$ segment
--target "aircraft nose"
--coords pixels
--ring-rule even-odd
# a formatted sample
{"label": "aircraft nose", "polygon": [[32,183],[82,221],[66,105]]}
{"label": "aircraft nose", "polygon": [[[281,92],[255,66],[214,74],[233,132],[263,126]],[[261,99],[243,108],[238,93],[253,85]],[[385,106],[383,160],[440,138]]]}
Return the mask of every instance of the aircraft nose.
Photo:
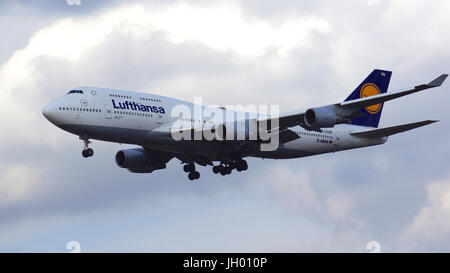
{"label": "aircraft nose", "polygon": [[46,106],[42,109],[42,112],[43,116],[47,118],[48,119],[50,113],[50,109],[48,105]]}
{"label": "aircraft nose", "polygon": [[55,110],[53,104],[54,103],[50,103],[42,109],[42,113],[45,118],[51,122],[53,122],[54,118]]}

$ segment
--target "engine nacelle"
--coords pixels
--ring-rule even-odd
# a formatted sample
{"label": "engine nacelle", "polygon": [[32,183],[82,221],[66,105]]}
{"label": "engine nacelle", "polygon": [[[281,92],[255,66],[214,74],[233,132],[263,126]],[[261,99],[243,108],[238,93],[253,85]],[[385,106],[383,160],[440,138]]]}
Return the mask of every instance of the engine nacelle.
{"label": "engine nacelle", "polygon": [[136,173],[150,173],[156,170],[165,169],[166,167],[166,163],[159,163],[157,164],[149,165],[143,168],[131,168],[127,169],[131,172]]}
{"label": "engine nacelle", "polygon": [[304,118],[304,122],[308,128],[325,128],[334,127],[334,125],[338,123],[341,119],[336,113],[335,111],[326,107],[319,107],[318,108],[314,108],[308,109],[305,113]]}
{"label": "engine nacelle", "polygon": [[142,148],[136,148],[138,149],[134,149],[122,150],[117,152],[115,158],[117,165],[123,168],[140,168],[145,167],[145,166],[150,164],[150,163],[148,159],[147,152]]}
{"label": "engine nacelle", "polygon": [[116,162],[119,167],[126,168],[132,172],[143,173],[149,173],[155,170],[162,169],[166,169],[166,164],[173,156],[155,151],[154,154],[143,148],[137,148],[135,149],[130,149],[118,151],[116,154],[115,159]]}

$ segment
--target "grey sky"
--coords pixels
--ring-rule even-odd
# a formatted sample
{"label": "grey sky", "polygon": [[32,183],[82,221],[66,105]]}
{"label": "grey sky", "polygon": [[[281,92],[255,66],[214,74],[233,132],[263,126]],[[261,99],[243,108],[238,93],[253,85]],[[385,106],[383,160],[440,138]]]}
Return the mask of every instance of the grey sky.
{"label": "grey sky", "polygon": [[91,85],[149,92],[190,100],[200,95],[206,104],[279,104],[281,112],[337,102],[343,99],[375,68],[394,70],[390,90],[421,84],[450,71],[450,29],[450,3],[437,0],[431,7],[427,1],[185,1],[107,1],[82,1],[82,6],[68,6],[65,1],[3,1],[0,5],[0,33],[5,40],[0,47],[0,96],[2,156],[0,160],[0,251],[65,251],[66,242],[78,240],[84,251],[337,251],[366,252],[366,244],[373,240],[380,241],[383,251],[450,251],[450,173],[447,156],[450,152],[450,123],[448,83],[440,88],[386,103],[380,125],[385,126],[427,119],[440,119],[439,123],[390,138],[386,145],[308,158],[288,160],[249,159],[249,171],[224,177],[214,175],[209,168],[200,168],[203,177],[195,183],[188,182],[178,161],[170,161],[168,169],[148,175],[132,174],[115,166],[114,155],[118,150],[128,146],[94,141],[95,156],[87,160],[81,157],[82,143],[74,136],[59,130],[40,115],[42,107],[75,86]]}

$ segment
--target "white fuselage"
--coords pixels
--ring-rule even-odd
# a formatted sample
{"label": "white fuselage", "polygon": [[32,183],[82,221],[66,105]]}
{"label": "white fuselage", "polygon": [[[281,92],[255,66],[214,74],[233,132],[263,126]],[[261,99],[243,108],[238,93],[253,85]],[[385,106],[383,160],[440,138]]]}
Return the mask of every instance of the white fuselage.
{"label": "white fuselage", "polygon": [[[208,157],[214,160],[219,160],[221,155],[241,148],[242,144],[203,140],[195,141],[177,141],[170,137],[170,128],[176,122],[186,128],[200,128],[206,125],[218,125],[221,121],[215,118],[207,117],[173,116],[174,107],[183,107],[193,112],[195,107],[199,107],[204,110],[209,108],[184,101],[167,97],[152,94],[92,87],[85,87],[76,89],[81,92],[69,93],[45,107],[43,113],[53,124],[69,132],[84,138],[95,139],[113,142],[134,144],[162,151],[176,153],[189,153],[195,155]],[[362,130],[361,126],[342,124],[329,129],[325,129],[321,132],[305,130],[303,127],[297,126],[289,128],[300,138],[280,144],[277,150],[263,152],[253,149],[247,149],[244,156],[250,156],[268,158],[294,158],[381,144],[385,142],[388,138],[367,139],[353,136],[349,133]],[[220,109],[225,115],[227,111],[238,113],[232,110]],[[213,111],[219,111],[216,107]]]}

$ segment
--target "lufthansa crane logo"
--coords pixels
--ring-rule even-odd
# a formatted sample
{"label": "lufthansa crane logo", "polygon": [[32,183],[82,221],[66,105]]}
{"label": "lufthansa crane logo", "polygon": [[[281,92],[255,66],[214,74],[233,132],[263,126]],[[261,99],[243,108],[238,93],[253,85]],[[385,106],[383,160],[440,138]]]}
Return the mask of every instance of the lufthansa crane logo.
{"label": "lufthansa crane logo", "polygon": [[[361,89],[360,93],[360,97],[363,98],[375,95],[381,94],[380,90],[379,89],[376,84],[370,83],[366,83]],[[365,107],[366,111],[370,113],[370,114],[374,114],[378,113],[381,109],[382,107],[382,103],[379,103],[374,105],[368,106]]]}

